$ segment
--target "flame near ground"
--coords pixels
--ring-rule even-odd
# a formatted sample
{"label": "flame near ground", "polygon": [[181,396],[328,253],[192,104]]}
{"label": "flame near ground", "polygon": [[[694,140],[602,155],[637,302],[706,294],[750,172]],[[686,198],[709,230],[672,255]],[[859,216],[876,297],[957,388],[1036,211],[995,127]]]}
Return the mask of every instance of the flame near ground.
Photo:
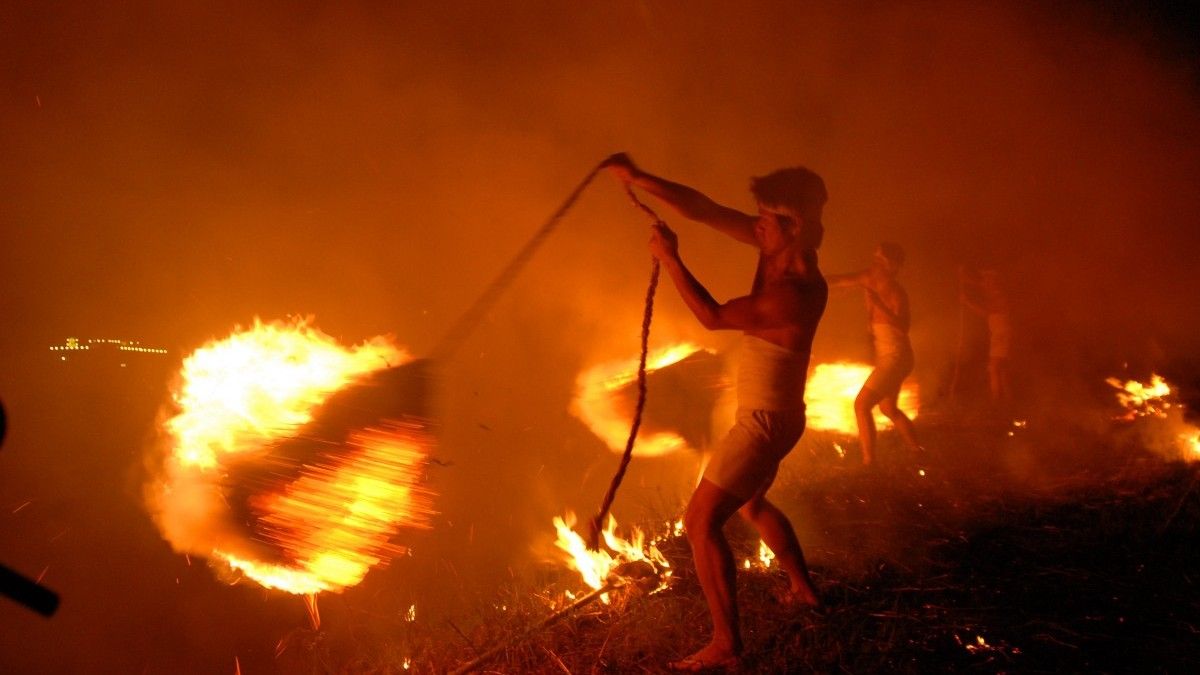
{"label": "flame near ground", "polygon": [[[341,590],[359,583],[370,569],[383,564],[403,550],[390,541],[403,528],[428,528],[432,494],[420,484],[431,439],[419,424],[391,421],[352,431],[343,447],[323,448],[316,458],[294,466],[270,453],[273,443],[294,433],[330,395],[373,372],[409,361],[411,357],[386,338],[378,337],[350,349],[303,321],[255,325],[203,346],[184,360],[151,462],[158,470],[147,489],[147,504],[163,535],[177,551],[220,561],[266,587],[299,594]],[[291,481],[268,484],[237,484],[247,467],[293,474]],[[246,494],[244,506],[256,521],[248,530],[235,515],[230,493]]]}

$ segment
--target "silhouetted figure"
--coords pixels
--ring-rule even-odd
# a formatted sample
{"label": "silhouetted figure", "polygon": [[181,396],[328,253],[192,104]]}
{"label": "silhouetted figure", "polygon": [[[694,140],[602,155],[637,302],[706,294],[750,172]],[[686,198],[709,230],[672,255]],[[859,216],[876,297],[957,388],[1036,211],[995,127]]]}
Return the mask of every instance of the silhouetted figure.
{"label": "silhouetted figure", "polygon": [[828,288],[817,266],[817,250],[822,238],[821,212],[827,197],[822,179],[804,168],[783,169],[752,181],[751,189],[758,203],[757,217],[719,204],[696,190],[643,172],[623,153],[606,161],[612,174],[666,202],[687,219],[700,222],[760,251],[751,294],[722,303],[717,302],[681,261],[676,234],[664,224],[656,224],[649,246],[696,318],[709,330],[742,330],[744,337],[737,389],[738,409],[735,425],[719,443],[686,509],[685,524],[698,576],[713,622],[713,638],[703,649],[669,665],[674,670],[694,671],[736,665],[741,651],[734,559],[722,529],[735,511],[756,527],[789,577],[790,586],[779,599],[796,607],[820,605],[795,534],[786,516],[765,497],[781,461],[797,442],[806,427],[803,395],[812,340],[826,304]]}
{"label": "silhouetted figure", "polygon": [[855,411],[864,466],[874,463],[877,434],[872,409],[877,406],[893,423],[907,445],[915,449],[919,448],[913,423],[898,406],[898,397],[903,381],[912,372],[915,361],[908,335],[910,324],[910,308],[907,294],[897,279],[904,257],[903,249],[897,244],[885,241],[875,248],[871,267],[860,272],[829,276],[830,287],[862,287],[865,296],[874,350],[875,367],[855,399]]}
{"label": "silhouetted figure", "polygon": [[979,274],[977,287],[965,286],[960,300],[965,306],[986,318],[988,333],[988,371],[989,387],[992,403],[998,407],[1006,406],[1011,397],[1009,366],[1012,338],[1012,328],[1009,299],[996,269],[982,269]]}

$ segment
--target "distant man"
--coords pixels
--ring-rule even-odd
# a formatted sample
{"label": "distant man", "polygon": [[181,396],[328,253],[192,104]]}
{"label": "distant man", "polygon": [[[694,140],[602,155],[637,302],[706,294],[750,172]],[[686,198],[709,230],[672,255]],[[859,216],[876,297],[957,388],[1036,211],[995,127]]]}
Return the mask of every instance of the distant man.
{"label": "distant man", "polygon": [[624,153],[609,158],[607,168],[618,178],[662,200],[687,219],[704,224],[760,251],[751,293],[719,304],[681,261],[676,234],[663,224],[655,226],[649,249],[660,262],[689,309],[706,329],[743,331],[743,347],[737,387],[738,409],[735,425],[718,445],[686,509],[685,525],[698,577],[713,621],[713,636],[708,645],[669,666],[675,670],[696,671],[737,665],[743,645],[740,637],[734,559],[722,528],[735,511],[755,526],[789,577],[789,588],[779,598],[789,605],[819,607],[819,601],[794,530],[786,516],[765,497],[781,461],[796,444],[805,428],[804,389],[812,341],[826,304],[828,289],[816,263],[823,232],[821,214],[828,195],[820,176],[804,168],[783,169],[752,181],[751,190],[758,202],[758,215],[751,215],[717,203],[696,190],[644,172]]}
{"label": "distant man", "polygon": [[862,272],[829,276],[828,281],[832,288],[861,287],[864,291],[868,312],[868,319],[874,350],[875,367],[857,396],[854,405],[864,466],[874,464],[877,435],[873,412],[876,406],[891,420],[905,442],[910,448],[919,448],[913,423],[898,406],[898,397],[903,382],[914,368],[914,355],[909,341],[910,313],[908,296],[897,278],[905,257],[903,250],[897,243],[885,242],[875,248],[871,266]]}
{"label": "distant man", "polygon": [[989,354],[988,369],[990,394],[993,405],[1002,406],[1010,399],[1009,362],[1012,338],[1012,327],[1010,315],[1010,304],[998,271],[994,269],[982,269],[979,274],[978,288],[965,287],[960,299],[968,308],[985,317],[987,323],[989,342],[988,350]]}

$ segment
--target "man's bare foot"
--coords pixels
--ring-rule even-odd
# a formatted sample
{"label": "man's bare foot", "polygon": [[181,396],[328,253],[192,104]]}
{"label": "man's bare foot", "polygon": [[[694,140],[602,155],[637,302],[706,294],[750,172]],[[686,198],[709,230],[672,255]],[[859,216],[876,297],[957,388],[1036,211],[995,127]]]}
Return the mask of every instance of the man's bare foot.
{"label": "man's bare foot", "polygon": [[812,612],[822,616],[825,612],[824,606],[812,590],[802,588],[800,589],[785,589],[776,595],[776,600],[782,607],[793,610],[803,610]]}
{"label": "man's bare foot", "polygon": [[711,643],[698,651],[682,659],[668,663],[668,668],[673,671],[690,672],[702,672],[715,670],[736,668],[739,664],[739,655],[729,648],[715,645]]}

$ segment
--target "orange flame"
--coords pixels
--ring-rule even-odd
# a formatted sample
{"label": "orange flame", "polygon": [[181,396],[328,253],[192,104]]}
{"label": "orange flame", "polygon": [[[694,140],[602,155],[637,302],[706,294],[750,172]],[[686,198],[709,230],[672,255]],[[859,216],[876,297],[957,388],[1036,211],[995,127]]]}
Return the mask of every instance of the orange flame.
{"label": "orange flame", "polygon": [[1153,373],[1148,384],[1134,380],[1122,381],[1116,378],[1107,378],[1106,382],[1116,390],[1116,398],[1125,411],[1115,419],[1131,422],[1140,418],[1148,418],[1165,421],[1166,426],[1172,429],[1173,440],[1178,450],[1182,451],[1184,460],[1200,460],[1200,429],[1184,422],[1183,405],[1174,400],[1176,393],[1163,377]]}
{"label": "orange flame", "polygon": [[[571,404],[570,412],[582,421],[614,452],[624,452],[632,420],[627,413],[619,407],[615,392],[635,381],[638,368],[638,359],[633,359],[602,363],[583,372],[577,378],[575,396]],[[646,433],[642,431],[634,445],[633,455],[643,457],[661,456],[689,448],[686,442],[679,434],[671,432]],[[650,352],[647,356],[647,373],[672,365],[701,350],[699,346],[689,343],[681,343]]]}
{"label": "orange flame", "polygon": [[[567,561],[571,568],[577,570],[586,584],[594,589],[602,588],[610,574],[619,566],[627,562],[646,561],[662,572],[664,580],[670,576],[670,565],[657,546],[660,537],[647,542],[645,534],[638,528],[633,528],[630,540],[623,539],[616,535],[616,520],[610,515],[601,537],[608,550],[590,550],[582,537],[573,530],[576,520],[575,513],[568,511],[564,518],[555,517],[553,521],[557,534],[555,545],[567,554]],[[677,532],[682,528],[682,521],[667,525],[669,530]]]}
{"label": "orange flame", "polygon": [[419,485],[431,439],[419,425],[391,421],[351,433],[345,446],[323,453],[320,460],[301,466],[298,478],[274,491],[251,495],[246,503],[258,516],[259,535],[253,540],[233,525],[224,487],[236,467],[266,460],[271,441],[281,440],[311,419],[315,410],[332,393],[377,370],[402,364],[411,357],[382,336],[348,349],[303,321],[266,324],[256,321],[254,326],[203,346],[185,360],[173,396],[176,413],[162,425],[167,440],[162,472],[147,494],[163,536],[179,551],[221,560],[263,586],[300,594],[341,590],[359,583],[370,568],[382,565],[402,550],[389,541],[403,527],[429,527],[432,494]]}
{"label": "orange flame", "polygon": [[[857,425],[854,409],[854,401],[872,370],[872,366],[855,362],[842,361],[838,362],[817,364],[813,369],[806,386],[807,429],[838,432],[848,435],[857,435]],[[898,399],[898,406],[910,417],[916,417],[919,407],[919,389],[913,381],[906,381],[902,386]],[[891,421],[876,410],[874,414],[875,422],[880,429],[891,428]]]}
{"label": "orange flame", "polygon": [[1143,383],[1133,380],[1123,382],[1117,378],[1109,377],[1105,382],[1117,390],[1116,396],[1119,402],[1127,411],[1121,418],[1128,420],[1148,416],[1162,418],[1167,418],[1167,410],[1171,408],[1172,403],[1166,399],[1172,392],[1170,387],[1162,377],[1152,373],[1150,383]]}

